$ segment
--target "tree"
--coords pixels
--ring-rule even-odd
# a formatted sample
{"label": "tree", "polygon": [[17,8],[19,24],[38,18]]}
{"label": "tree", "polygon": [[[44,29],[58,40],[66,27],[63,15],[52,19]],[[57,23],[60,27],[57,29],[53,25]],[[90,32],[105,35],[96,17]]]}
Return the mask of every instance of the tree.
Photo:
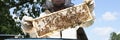
{"label": "tree", "polygon": [[35,0],[37,1],[33,0],[0,0],[0,34],[17,34],[22,33],[20,26],[21,26],[20,23],[21,20],[24,15],[25,15],[29,16],[34,17],[34,18],[39,16],[41,12],[41,7],[40,6],[46,1],[44,0]]}
{"label": "tree", "polygon": [[120,40],[120,33],[118,34],[114,32],[113,33],[112,31],[110,40]]}
{"label": "tree", "polygon": [[[20,28],[16,27],[15,23],[16,24],[12,18],[12,16],[10,16],[9,11],[9,7],[2,1],[0,1],[0,34],[18,34],[19,32],[17,31],[21,31],[19,29]],[[18,29],[18,30],[12,30],[14,29]]]}

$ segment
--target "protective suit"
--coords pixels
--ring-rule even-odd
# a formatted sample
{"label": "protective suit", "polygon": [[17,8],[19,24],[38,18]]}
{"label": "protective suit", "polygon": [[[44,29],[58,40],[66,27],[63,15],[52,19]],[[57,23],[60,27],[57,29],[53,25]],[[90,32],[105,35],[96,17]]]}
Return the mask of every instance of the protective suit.
{"label": "protective suit", "polygon": [[[21,23],[22,23],[22,27],[20,28],[22,28],[24,33],[29,33],[30,37],[33,38],[40,38],[38,34],[38,31],[36,30],[39,30],[39,27],[33,27],[33,24],[30,22],[33,21],[33,18],[25,16],[24,16]],[[62,30],[62,38],[71,38],[76,39],[77,38],[76,31],[79,27],[79,26],[82,27],[87,27],[93,24],[94,20],[95,19],[91,20],[90,20],[84,23],[83,23],[77,27],[73,28],[68,28],[64,30]],[[90,12],[92,15],[93,17],[94,15],[93,11],[94,7],[94,1],[92,0],[85,0],[83,3],[87,4],[90,10]],[[48,36],[45,37],[47,38],[61,38],[60,32],[54,32],[54,33]],[[52,7],[54,6],[52,5],[51,0],[47,0],[45,4],[43,6],[44,9],[48,9],[48,10]],[[73,3],[71,3],[71,0],[65,0],[65,4],[66,8],[69,7],[73,6]],[[43,17],[48,14],[45,13],[47,12],[43,13],[39,16]],[[54,12],[53,10],[52,12]],[[42,28],[41,26],[40,28]],[[48,11],[48,13],[49,13],[49,12]],[[44,25],[44,24],[43,23],[43,25]],[[43,31],[44,31],[44,30],[43,29]]]}

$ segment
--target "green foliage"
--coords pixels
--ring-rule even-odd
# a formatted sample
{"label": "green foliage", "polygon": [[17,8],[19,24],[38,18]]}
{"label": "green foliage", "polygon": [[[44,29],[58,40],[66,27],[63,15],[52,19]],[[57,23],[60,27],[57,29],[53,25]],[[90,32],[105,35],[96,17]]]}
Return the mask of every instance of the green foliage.
{"label": "green foliage", "polygon": [[113,33],[112,31],[110,40],[120,40],[120,33],[118,34],[114,32]]}
{"label": "green foliage", "polygon": [[[10,16],[10,14],[9,14],[9,7],[5,4],[5,2],[2,1],[0,1],[0,34],[17,34],[21,32],[20,27],[17,27],[16,24],[12,18],[12,16]],[[6,0],[6,2],[8,2],[8,0]],[[4,0],[5,1],[5,0]]]}
{"label": "green foliage", "polygon": [[[36,0],[38,1],[30,0],[0,0],[0,34],[17,34],[22,33],[20,26],[21,26],[20,22],[22,18],[24,15],[34,17],[34,18],[39,16],[41,12],[41,7],[40,6],[46,1],[44,0]],[[10,10],[11,8],[13,11],[12,13]],[[12,9],[13,8],[15,9]]]}

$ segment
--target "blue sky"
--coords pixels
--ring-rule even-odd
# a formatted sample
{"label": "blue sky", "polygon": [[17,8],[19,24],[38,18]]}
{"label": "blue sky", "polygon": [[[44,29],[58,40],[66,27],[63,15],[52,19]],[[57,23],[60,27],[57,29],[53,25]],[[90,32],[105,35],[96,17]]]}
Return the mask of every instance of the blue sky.
{"label": "blue sky", "polygon": [[[94,11],[96,15],[95,17],[96,19],[93,25],[87,28],[84,28],[89,40],[109,40],[110,36],[111,31],[112,32],[115,32],[120,33],[120,26],[119,28],[120,24],[120,7],[119,3],[120,5],[120,0],[95,0],[95,7]],[[76,5],[82,2],[84,0],[72,0],[72,2]]]}

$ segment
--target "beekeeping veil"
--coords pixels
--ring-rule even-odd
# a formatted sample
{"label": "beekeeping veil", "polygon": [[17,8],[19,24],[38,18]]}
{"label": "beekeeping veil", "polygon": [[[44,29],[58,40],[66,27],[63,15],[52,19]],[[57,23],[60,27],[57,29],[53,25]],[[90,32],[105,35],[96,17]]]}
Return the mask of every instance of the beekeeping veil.
{"label": "beekeeping veil", "polygon": [[[43,9],[48,9],[53,7],[52,0],[46,0],[46,2],[42,5]],[[71,3],[71,0],[65,0],[65,4],[63,4],[67,7],[70,7],[74,5],[75,4]]]}

